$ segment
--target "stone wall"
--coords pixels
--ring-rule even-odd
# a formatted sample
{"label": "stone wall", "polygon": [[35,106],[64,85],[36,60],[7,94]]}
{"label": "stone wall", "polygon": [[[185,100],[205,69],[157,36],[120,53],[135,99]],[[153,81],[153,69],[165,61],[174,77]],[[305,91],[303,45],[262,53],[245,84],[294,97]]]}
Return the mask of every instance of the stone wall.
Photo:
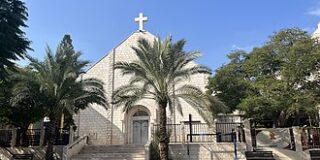
{"label": "stone wall", "polygon": [[[130,143],[130,133],[128,133],[130,125],[127,121],[127,114],[123,112],[123,107],[116,107],[111,104],[111,96],[114,90],[124,85],[128,84],[130,77],[121,74],[120,70],[113,70],[113,64],[120,61],[125,61],[130,62],[137,59],[132,48],[133,47],[137,47],[139,39],[144,38],[151,42],[157,37],[148,32],[144,32],[136,31],[112,50],[104,57],[89,69],[86,74],[84,74],[82,78],[97,78],[103,81],[106,92],[106,95],[109,101],[109,109],[104,108],[95,104],[91,105],[86,109],[81,111],[76,115],[74,117],[75,123],[78,127],[78,137],[85,134],[89,135],[89,138],[93,144],[117,144]],[[193,120],[204,122],[203,120],[196,110],[191,107],[186,103],[182,101],[183,112],[183,116],[178,114],[176,110],[176,121],[170,123],[178,123],[188,120],[188,114],[193,114]],[[149,126],[154,123],[157,116],[156,112],[157,105],[154,101],[146,100],[141,100],[138,105],[144,105],[149,111],[150,115]],[[208,80],[208,75],[198,75],[190,78],[190,80],[184,83],[193,84],[204,90]],[[170,118],[169,111],[168,114]]]}
{"label": "stone wall", "polygon": [[[191,143],[189,146],[190,160],[230,160],[234,159],[235,156],[234,151],[234,144],[232,143],[203,143],[199,144]],[[189,157],[187,153],[187,148],[188,148],[187,144],[170,144],[169,149],[170,147],[169,154],[170,158],[176,160],[182,160],[189,159]],[[245,151],[245,144],[243,143],[237,143],[237,151],[238,159],[245,159],[244,153]]]}

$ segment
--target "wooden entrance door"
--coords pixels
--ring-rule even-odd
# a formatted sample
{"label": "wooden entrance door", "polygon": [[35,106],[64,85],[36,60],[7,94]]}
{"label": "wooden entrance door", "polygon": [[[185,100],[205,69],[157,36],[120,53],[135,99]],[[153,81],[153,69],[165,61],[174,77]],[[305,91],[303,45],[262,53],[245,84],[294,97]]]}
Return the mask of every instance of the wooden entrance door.
{"label": "wooden entrance door", "polygon": [[133,120],[133,143],[136,144],[145,144],[148,140],[148,129],[149,127],[148,120]]}

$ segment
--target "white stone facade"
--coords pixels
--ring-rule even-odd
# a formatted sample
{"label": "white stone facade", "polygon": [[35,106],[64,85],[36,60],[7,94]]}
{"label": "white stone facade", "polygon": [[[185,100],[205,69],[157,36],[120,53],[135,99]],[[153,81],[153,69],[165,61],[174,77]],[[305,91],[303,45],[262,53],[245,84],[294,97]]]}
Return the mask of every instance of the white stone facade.
{"label": "white stone facade", "polygon": [[[155,102],[151,100],[142,100],[137,106],[132,108],[128,113],[124,113],[121,107],[114,108],[111,103],[108,110],[103,107],[95,104],[90,106],[86,109],[81,111],[76,115],[74,117],[75,124],[79,127],[76,132],[79,136],[87,134],[90,138],[90,143],[103,145],[104,144],[128,144],[133,143],[133,120],[132,116],[139,110],[148,113],[149,117],[148,120],[148,136],[150,139],[150,128],[155,121],[157,116],[157,106]],[[113,70],[113,63],[121,61],[127,61],[129,62],[137,58],[134,53],[132,47],[137,45],[139,39],[143,38],[152,42],[156,37],[150,33],[145,31],[137,31],[133,33],[126,39],[113,49],[105,56],[89,69],[83,76],[84,79],[92,77],[97,78],[103,81],[107,97],[110,103],[111,101],[111,96],[114,90],[115,90],[119,87],[128,83],[129,77],[121,74],[119,70]],[[178,123],[188,120],[188,114],[192,114],[194,120],[204,122],[200,115],[190,106],[186,103],[182,101],[183,111],[183,116],[176,111],[176,115],[175,122],[173,122],[173,118],[169,118],[169,122],[174,123]],[[207,84],[208,78],[209,75],[200,74],[190,78],[190,80],[184,83],[190,83],[200,88],[204,91]],[[171,117],[169,111],[167,117]]]}

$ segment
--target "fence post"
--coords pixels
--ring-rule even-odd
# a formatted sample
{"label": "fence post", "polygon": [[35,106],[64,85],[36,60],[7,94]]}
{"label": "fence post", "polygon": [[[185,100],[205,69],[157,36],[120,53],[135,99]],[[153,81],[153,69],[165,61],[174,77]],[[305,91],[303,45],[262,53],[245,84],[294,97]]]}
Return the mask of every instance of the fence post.
{"label": "fence post", "polygon": [[68,144],[71,144],[73,142],[74,138],[74,133],[75,133],[73,129],[73,126],[70,126],[69,133],[69,140]]}
{"label": "fence post", "polygon": [[190,137],[190,142],[192,142],[192,133],[193,135],[192,131],[193,133],[192,126],[192,116],[193,115],[189,114],[189,125],[190,135],[189,133]]}
{"label": "fence post", "polygon": [[218,142],[222,142],[222,133],[220,132],[216,132],[217,143]]}
{"label": "fence post", "polygon": [[10,143],[11,147],[15,147],[17,143],[17,128],[13,128],[15,129],[12,129],[11,143],[11,145]]}
{"label": "fence post", "polygon": [[45,144],[44,145],[45,137],[45,130],[46,130],[44,125],[41,125],[40,135],[40,139],[39,146],[44,146]]}
{"label": "fence post", "polygon": [[251,121],[247,120],[243,122],[244,128],[243,127],[244,133],[246,146],[246,150],[248,151],[252,151],[253,150],[252,143],[251,129],[250,122]]}
{"label": "fence post", "polygon": [[236,133],[234,129],[232,129],[232,138],[234,145],[234,152],[235,156],[234,160],[238,160],[237,149],[237,138]]}
{"label": "fence post", "polygon": [[295,148],[297,153],[299,153],[300,157],[300,159],[309,158],[310,160],[310,154],[307,154],[304,152],[303,151],[302,137],[301,136],[303,129],[301,129],[301,128],[297,126],[293,126],[292,128],[294,136],[295,142]]}

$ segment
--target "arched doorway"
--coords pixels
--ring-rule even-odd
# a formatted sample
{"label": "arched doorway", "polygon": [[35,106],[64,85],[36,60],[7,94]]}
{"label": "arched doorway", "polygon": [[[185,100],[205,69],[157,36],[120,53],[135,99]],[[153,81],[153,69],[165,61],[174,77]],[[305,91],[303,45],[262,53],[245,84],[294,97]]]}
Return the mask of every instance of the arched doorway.
{"label": "arched doorway", "polygon": [[133,144],[144,144],[148,141],[149,133],[149,114],[146,112],[142,110],[138,110],[132,117],[132,126],[133,126],[132,130]]}
{"label": "arched doorway", "polygon": [[126,113],[125,120],[125,128],[126,142],[124,143],[131,144],[139,144],[143,145],[144,144],[149,140],[150,136],[150,118],[151,114],[148,108],[142,105],[138,105],[133,107]]}

